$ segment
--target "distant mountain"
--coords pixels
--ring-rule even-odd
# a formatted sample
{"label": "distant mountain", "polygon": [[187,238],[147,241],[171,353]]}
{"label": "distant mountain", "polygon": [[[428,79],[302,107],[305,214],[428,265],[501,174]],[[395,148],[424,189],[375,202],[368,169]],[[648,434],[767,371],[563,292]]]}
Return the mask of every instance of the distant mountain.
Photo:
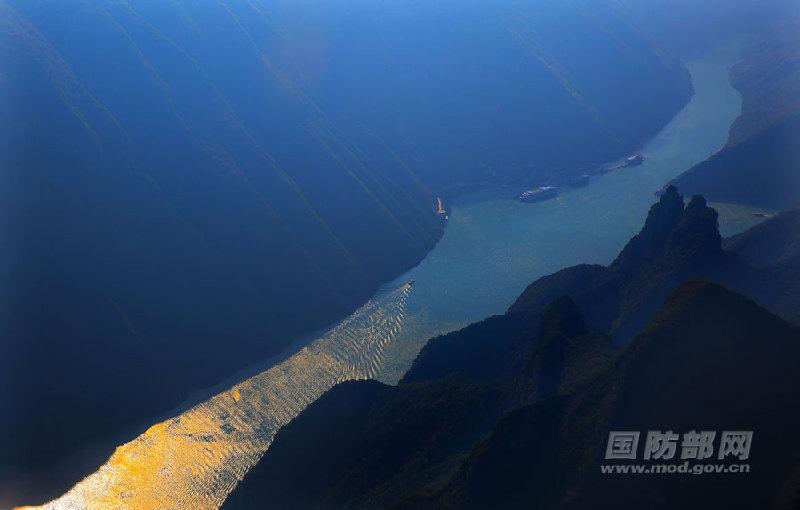
{"label": "distant mountain", "polygon": [[797,16],[780,23],[754,39],[744,53],[741,62],[732,70],[732,83],[743,95],[742,113],[731,128],[728,142],[722,150],[677,178],[673,183],[686,193],[701,193],[713,201],[740,203],[773,209],[787,209],[800,205],[800,103],[800,44],[797,34],[800,29],[800,13]]}
{"label": "distant mountain", "polygon": [[420,261],[444,230],[433,205],[437,187],[471,180],[546,180],[627,153],[664,125],[692,94],[688,74],[681,64],[657,51],[609,2],[353,2],[347,1],[153,2],[1,0],[0,7],[0,158],[4,304],[2,308],[0,368],[0,473],[39,469],[71,450],[177,405],[192,389],[214,384],[247,363],[278,353],[293,337],[322,327],[350,313],[383,283]]}
{"label": "distant mountain", "polygon": [[[800,306],[783,306],[800,279],[782,283],[778,276],[800,264],[790,255],[799,238],[794,215],[779,216],[726,243],[725,251],[716,228],[716,213],[697,196],[687,205],[672,187],[651,210],[644,226],[609,267],[577,265],[531,284],[507,313],[430,340],[397,388],[370,382],[355,382],[336,387],[279,432],[271,449],[228,499],[225,509],[292,508],[631,508],[709,508],[720,502],[726,508],[768,508],[779,498],[788,502],[795,494],[794,468],[800,465],[800,450],[795,444],[784,448],[782,439],[800,424],[799,403],[800,330],[744,297],[716,284],[687,280],[714,279],[747,291],[797,321],[800,317]],[[710,476],[706,485],[684,478],[605,478],[598,474],[609,430],[692,430],[697,428],[754,430],[760,445],[752,458],[753,474],[746,479]],[[748,243],[770,245],[769,253],[754,256]]]}

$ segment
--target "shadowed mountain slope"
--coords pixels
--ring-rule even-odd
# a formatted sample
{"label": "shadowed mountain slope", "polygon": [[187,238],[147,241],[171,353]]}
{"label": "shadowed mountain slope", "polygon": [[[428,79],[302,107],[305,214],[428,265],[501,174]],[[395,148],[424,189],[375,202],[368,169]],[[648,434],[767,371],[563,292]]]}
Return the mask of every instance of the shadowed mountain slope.
{"label": "shadowed mountain slope", "polygon": [[781,213],[744,232],[724,241],[726,249],[734,251],[742,258],[754,267],[766,267],[777,264],[788,263],[800,255],[800,209]]}
{"label": "shadowed mountain slope", "polygon": [[[525,508],[536,501],[540,508],[772,508],[800,457],[800,449],[781,440],[799,425],[798,394],[800,383],[795,366],[800,362],[800,331],[743,297],[714,285],[693,282],[674,291],[646,330],[620,356],[607,372],[572,395],[531,405],[509,414],[477,448],[454,483],[438,496],[462,508]],[[754,430],[750,474],[744,475],[623,476],[600,475],[608,430],[694,430],[699,427],[710,430]]]}
{"label": "shadowed mountain slope", "polygon": [[758,283],[752,287],[752,296],[765,303],[775,312],[797,323],[800,322],[800,211],[795,210],[782,213],[743,233],[726,240],[727,247],[757,269]]}
{"label": "shadowed mountain slope", "polygon": [[347,315],[385,282],[415,264],[433,247],[444,228],[434,209],[435,188],[463,180],[543,179],[626,154],[665,124],[688,99],[692,88],[684,66],[655,50],[609,3],[544,1],[521,6],[515,2],[191,2],[39,1],[1,0],[0,5],[0,211],[3,247],[0,375],[0,473],[41,468],[71,450],[176,406],[191,390],[215,383],[248,363],[277,354],[293,339]]}
{"label": "shadowed mountain slope", "polygon": [[742,113],[731,128],[728,142],[724,148],[707,160],[690,169],[673,182],[684,193],[701,193],[711,201],[739,203],[774,209],[786,209],[800,205],[800,42],[796,36],[800,27],[800,14],[795,6],[795,17],[786,20],[754,38],[743,54],[741,62],[732,70],[731,80],[743,97]]}
{"label": "shadowed mountain slope", "polygon": [[[426,1],[353,2],[338,0],[322,3],[311,0],[280,0],[269,5],[275,25],[288,27],[289,48],[278,47],[275,58],[291,62],[291,68],[301,76],[300,83],[333,118],[346,118],[346,127],[354,121],[367,126],[408,156],[424,181],[438,187],[461,182],[516,180],[527,183],[577,175],[580,168],[605,162],[640,146],[647,133],[655,133],[670,115],[685,104],[692,92],[689,76],[680,63],[653,47],[612,1],[580,1],[566,3],[552,0],[532,2]],[[299,25],[308,31],[291,33]]]}
{"label": "shadowed mountain slope", "polygon": [[[637,508],[769,508],[792,495],[792,473],[800,458],[800,449],[782,440],[800,425],[798,413],[800,330],[740,295],[713,284],[692,281],[672,292],[642,335],[614,356],[608,348],[598,350],[593,335],[570,336],[583,329],[573,302],[561,298],[545,312],[539,330],[515,356],[505,355],[505,368],[490,378],[444,369],[440,378],[387,387],[374,382],[354,382],[335,387],[279,433],[273,446],[226,503],[225,509],[376,508]],[[609,430],[696,430],[754,430],[749,474],[644,476],[600,475]],[[506,402],[526,388],[538,390],[509,406],[487,406],[485,401]],[[543,370],[526,371],[528,359]],[[469,437],[483,436],[466,451]],[[490,344],[504,336],[483,338]],[[485,364],[498,368],[496,359]]]}
{"label": "shadowed mountain slope", "polygon": [[[610,344],[605,336],[588,334],[574,304],[567,297],[548,307],[540,326],[528,319],[516,320],[499,317],[449,335],[451,341],[468,343],[481,332],[483,343],[498,348],[489,356],[474,352],[480,372],[462,366],[445,372],[441,377],[425,379],[411,373],[396,388],[372,381],[348,382],[335,387],[279,433],[269,452],[228,500],[223,508],[384,508],[403,504],[411,488],[442,485],[455,474],[468,452],[505,412],[536,399],[551,395],[586,378],[591,372],[578,374],[570,371],[589,362],[598,369],[611,358]],[[486,342],[486,333],[504,320],[508,323],[494,330],[496,342]],[[326,434],[319,432],[329,424]]]}
{"label": "shadowed mountain slope", "polygon": [[[86,2],[52,5],[24,2],[16,12],[6,1],[0,4],[4,101],[2,109],[4,292],[1,409],[8,410],[0,428],[5,443],[0,462],[38,464],[119,425],[178,404],[189,389],[210,385],[249,362],[280,352],[294,336],[317,329],[350,312],[381,283],[423,258],[443,229],[433,211],[431,193],[384,147],[366,140],[359,148],[338,134],[312,104],[295,94],[265,62],[240,29],[229,43],[221,36],[212,44],[190,31],[180,45],[123,4]],[[237,26],[231,16],[195,20],[194,30]],[[203,51],[226,49],[238,55],[236,65],[225,66],[225,53],[203,57]]]}

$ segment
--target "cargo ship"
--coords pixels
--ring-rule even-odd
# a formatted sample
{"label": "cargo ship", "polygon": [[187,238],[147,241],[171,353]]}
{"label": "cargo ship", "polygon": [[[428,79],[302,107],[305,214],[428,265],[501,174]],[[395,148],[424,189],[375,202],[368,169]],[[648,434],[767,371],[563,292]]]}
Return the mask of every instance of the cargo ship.
{"label": "cargo ship", "polygon": [[625,161],[625,166],[636,166],[641,165],[644,161],[645,159],[643,155],[639,154],[635,154],[628,157]]}
{"label": "cargo ship", "polygon": [[628,156],[623,162],[618,165],[608,168],[607,172],[612,172],[624,168],[641,165],[645,161],[645,157],[640,154],[633,154],[635,155]]}
{"label": "cargo ship", "polygon": [[517,196],[518,200],[529,203],[532,202],[537,202],[547,200],[556,197],[558,194],[558,188],[551,186],[543,186],[524,191]]}

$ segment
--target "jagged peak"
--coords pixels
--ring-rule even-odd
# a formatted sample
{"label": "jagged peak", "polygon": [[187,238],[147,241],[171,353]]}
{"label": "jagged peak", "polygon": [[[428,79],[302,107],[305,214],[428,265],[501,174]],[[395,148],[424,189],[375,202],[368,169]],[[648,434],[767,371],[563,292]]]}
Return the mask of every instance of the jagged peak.
{"label": "jagged peak", "polygon": [[678,200],[683,201],[683,197],[682,196],[675,185],[669,184],[662,195],[658,203],[674,202]]}
{"label": "jagged peak", "polygon": [[630,240],[617,259],[615,264],[628,260],[632,257],[652,259],[658,256],[674,228],[682,219],[684,212],[684,205],[683,198],[675,187],[670,185],[665,191],[658,202],[651,206],[643,228],[635,237]]}
{"label": "jagged peak", "polygon": [[695,194],[697,195],[693,195],[689,203],[685,208],[686,213],[692,213],[698,211],[703,211],[707,207],[707,203],[704,197],[701,195]]}
{"label": "jagged peak", "polygon": [[717,252],[722,253],[722,241],[718,226],[718,214],[716,210],[708,206],[705,198],[699,195],[694,195],[685,209],[681,220],[674,228],[666,244],[665,250],[684,250],[689,249],[694,253],[705,251],[710,253]]}
{"label": "jagged peak", "polygon": [[708,205],[704,197],[695,194],[684,208],[683,198],[674,186],[669,186],[656,204],[651,207],[643,228],[625,247],[613,264],[617,267],[637,259],[654,260],[663,256],[665,252],[683,251],[688,250],[695,254],[699,251],[721,252],[722,241],[718,227],[718,212]]}

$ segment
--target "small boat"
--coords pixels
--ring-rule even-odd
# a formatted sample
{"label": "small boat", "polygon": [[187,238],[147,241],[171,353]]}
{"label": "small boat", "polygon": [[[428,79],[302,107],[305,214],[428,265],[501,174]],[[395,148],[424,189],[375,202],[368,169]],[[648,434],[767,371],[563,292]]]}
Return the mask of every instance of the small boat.
{"label": "small boat", "polygon": [[443,201],[441,197],[437,197],[437,214],[446,221],[448,219],[448,215],[447,211],[444,206]]}
{"label": "small boat", "polygon": [[628,157],[625,161],[625,166],[636,166],[641,165],[644,161],[645,159],[643,155],[639,154],[635,154]]}
{"label": "small boat", "polygon": [[621,169],[629,167],[641,165],[645,161],[645,157],[640,154],[635,154],[627,157],[623,162],[618,165],[608,168],[606,172],[612,172]]}
{"label": "small boat", "polygon": [[551,186],[543,186],[524,191],[517,196],[518,200],[529,203],[543,201],[556,197],[558,194],[558,188]]}

